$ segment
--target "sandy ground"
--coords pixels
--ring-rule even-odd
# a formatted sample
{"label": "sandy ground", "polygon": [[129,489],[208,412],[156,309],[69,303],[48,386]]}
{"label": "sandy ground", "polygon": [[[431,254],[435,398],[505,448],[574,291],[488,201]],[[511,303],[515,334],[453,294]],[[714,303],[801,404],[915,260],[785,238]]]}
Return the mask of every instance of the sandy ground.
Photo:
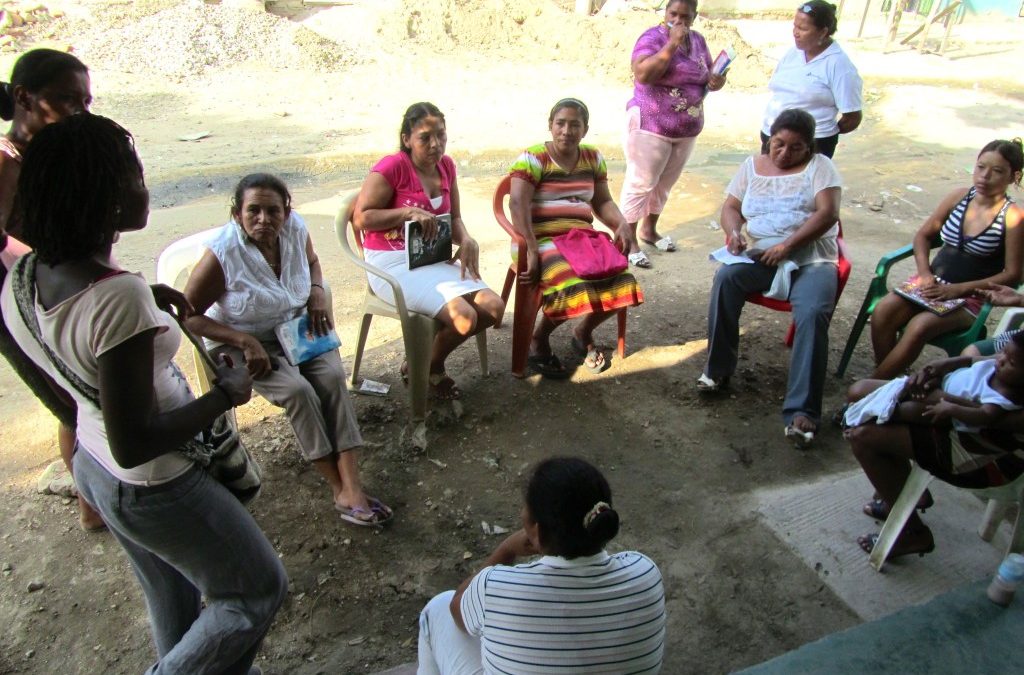
{"label": "sandy ground", "polygon": [[[346,526],[330,511],[326,488],[298,456],[287,422],[259,398],[239,411],[245,434],[266,472],[266,491],[252,509],[288,567],[292,589],[259,657],[265,673],[373,672],[415,658],[416,615],[431,594],[458,584],[499,541],[481,531],[480,521],[515,527],[521,475],[530,463],[553,453],[581,454],[602,466],[611,481],[625,525],[612,549],[638,548],[658,561],[665,576],[670,620],[665,673],[723,672],[743,667],[856,623],[856,616],[759,521],[751,495],[755,489],[810,480],[854,467],[840,434],[826,427],[812,452],[795,452],[782,438],[779,413],[788,365],[782,340],[789,317],[755,307],[744,314],[741,366],[732,395],[715,400],[698,399],[691,386],[703,363],[707,291],[713,271],[705,256],[723,240],[712,227],[726,182],[754,145],[765,91],[731,86],[707,100],[707,127],[664,215],[662,229],[681,243],[678,254],[652,254],[656,270],[638,273],[648,302],[629,314],[628,355],[597,378],[580,371],[568,382],[511,379],[509,327],[488,333],[491,374],[483,377],[472,345],[456,352],[449,367],[465,393],[461,406],[437,406],[428,421],[428,449],[411,448],[407,402],[397,374],[402,352],[397,324],[380,318],[373,323],[362,375],[393,384],[389,398],[355,398],[367,445],[362,468],[369,487],[396,508],[395,524],[380,534]],[[622,182],[621,121],[629,84],[603,55],[585,70],[590,40],[557,38],[570,65],[545,63],[529,42],[559,23],[600,33],[626,63],[633,39],[654,15],[576,20],[547,0],[526,0],[513,49],[501,51],[467,28],[489,4],[384,0],[300,15],[304,26],[350,47],[351,64],[339,69],[288,68],[252,60],[175,77],[116,70],[92,60],[95,110],[121,121],[136,134],[154,197],[150,228],[124,238],[116,253],[124,265],[153,278],[156,254],[171,241],[225,221],[229,188],[242,173],[262,166],[286,175],[311,229],[334,295],[343,355],[351,365],[364,281],[342,257],[331,226],[340,193],[357,187],[370,162],[394,148],[400,115],[409,102],[428,98],[445,110],[468,225],[481,243],[483,276],[499,289],[506,269],[507,239],[491,218],[490,197],[504,165],[524,146],[545,139],[547,106],[564,95],[578,95],[593,107],[590,140],[610,156],[613,195]],[[879,26],[870,23],[865,39],[842,41],[865,76],[865,123],[840,145],[836,160],[847,184],[842,218],[855,269],[832,323],[831,369],[837,361],[874,264],[881,254],[907,242],[918,224],[945,192],[967,181],[977,149],[991,138],[1019,135],[1024,125],[1024,83],[1020,75],[1019,22],[962,27],[948,59],[907,50],[882,55]],[[109,536],[81,533],[71,503],[35,492],[35,476],[56,454],[52,421],[5,368],[0,370],[0,565],[1,672],[140,672],[152,659],[143,603],[122,553]],[[790,44],[788,21],[731,21],[752,49],[751,72],[762,72]],[[443,44],[430,37],[435,8],[479,44]],[[826,409],[837,406],[847,381],[828,378]],[[871,365],[863,344],[849,372],[862,375]],[[65,3],[69,17],[107,3]],[[568,332],[555,336],[556,351],[568,355]],[[110,25],[134,25],[123,6]],[[14,52],[0,52],[0,72],[7,72]],[[176,139],[203,130],[210,135],[197,143]],[[149,2],[131,11],[152,11],[173,3]],[[610,346],[615,339],[610,326],[599,337]]]}

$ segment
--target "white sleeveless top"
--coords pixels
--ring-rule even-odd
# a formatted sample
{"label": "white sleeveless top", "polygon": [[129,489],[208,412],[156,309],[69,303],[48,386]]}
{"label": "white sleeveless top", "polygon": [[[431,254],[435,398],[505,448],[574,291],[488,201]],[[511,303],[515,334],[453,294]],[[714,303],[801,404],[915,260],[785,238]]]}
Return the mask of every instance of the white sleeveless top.
{"label": "white sleeveless top", "polygon": [[[297,213],[292,211],[278,236],[281,253],[281,275],[279,280],[254,243],[250,242],[241,225],[231,219],[205,244],[220,262],[225,278],[225,293],[206,311],[206,316],[239,331],[252,335],[262,341],[274,341],[274,327],[301,314],[307,304],[311,289],[308,258],[306,252],[308,233],[305,223]],[[207,340],[208,346],[212,348],[221,344]]]}

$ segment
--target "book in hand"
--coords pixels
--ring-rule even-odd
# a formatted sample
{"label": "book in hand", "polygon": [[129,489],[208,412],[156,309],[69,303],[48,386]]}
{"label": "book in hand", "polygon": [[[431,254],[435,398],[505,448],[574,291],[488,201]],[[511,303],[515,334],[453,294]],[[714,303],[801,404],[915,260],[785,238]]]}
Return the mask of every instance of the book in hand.
{"label": "book in hand", "polygon": [[[960,307],[965,303],[965,299],[959,298],[948,300],[933,300],[926,298],[920,294],[920,278],[914,276],[893,289],[896,294],[940,316],[946,315]],[[938,283],[948,283],[941,280],[937,279]]]}
{"label": "book in hand", "polygon": [[298,317],[282,323],[275,327],[275,333],[289,363],[294,366],[298,365],[341,346],[341,342],[333,328],[325,334],[317,335],[311,331],[308,313],[304,313]]}
{"label": "book in hand", "polygon": [[412,269],[441,262],[447,262],[451,260],[453,253],[451,218],[450,214],[436,215],[437,231],[435,239],[429,242],[424,239],[422,225],[415,221],[405,221],[405,240],[408,259],[408,269]]}
{"label": "book in hand", "polygon": [[710,70],[713,75],[724,75],[730,67],[735,57],[735,50],[730,46],[729,48],[722,50],[716,58]]}

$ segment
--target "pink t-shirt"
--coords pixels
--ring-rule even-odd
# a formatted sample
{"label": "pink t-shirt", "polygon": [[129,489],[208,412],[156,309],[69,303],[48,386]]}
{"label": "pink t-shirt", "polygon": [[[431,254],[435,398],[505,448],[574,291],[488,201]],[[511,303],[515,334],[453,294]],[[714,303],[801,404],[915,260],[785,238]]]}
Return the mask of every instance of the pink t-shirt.
{"label": "pink t-shirt", "polygon": [[[380,160],[371,170],[380,174],[392,188],[394,193],[390,204],[385,207],[390,209],[408,206],[416,207],[437,215],[450,213],[451,209],[450,191],[456,175],[455,163],[448,155],[443,156],[438,165],[441,181],[441,204],[436,208],[432,208],[430,197],[424,192],[423,185],[408,154],[401,151]],[[363,240],[363,248],[373,250],[405,250],[404,225],[390,230],[365,232]]]}

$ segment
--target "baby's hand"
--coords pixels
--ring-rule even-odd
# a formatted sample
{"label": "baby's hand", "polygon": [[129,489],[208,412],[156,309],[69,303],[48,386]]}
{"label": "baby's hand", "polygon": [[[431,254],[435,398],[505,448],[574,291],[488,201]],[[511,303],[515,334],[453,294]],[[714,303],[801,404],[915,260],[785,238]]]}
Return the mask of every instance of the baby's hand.
{"label": "baby's hand", "polygon": [[951,418],[957,406],[943,398],[939,402],[926,407],[922,415],[930,419],[934,422],[937,422]]}

